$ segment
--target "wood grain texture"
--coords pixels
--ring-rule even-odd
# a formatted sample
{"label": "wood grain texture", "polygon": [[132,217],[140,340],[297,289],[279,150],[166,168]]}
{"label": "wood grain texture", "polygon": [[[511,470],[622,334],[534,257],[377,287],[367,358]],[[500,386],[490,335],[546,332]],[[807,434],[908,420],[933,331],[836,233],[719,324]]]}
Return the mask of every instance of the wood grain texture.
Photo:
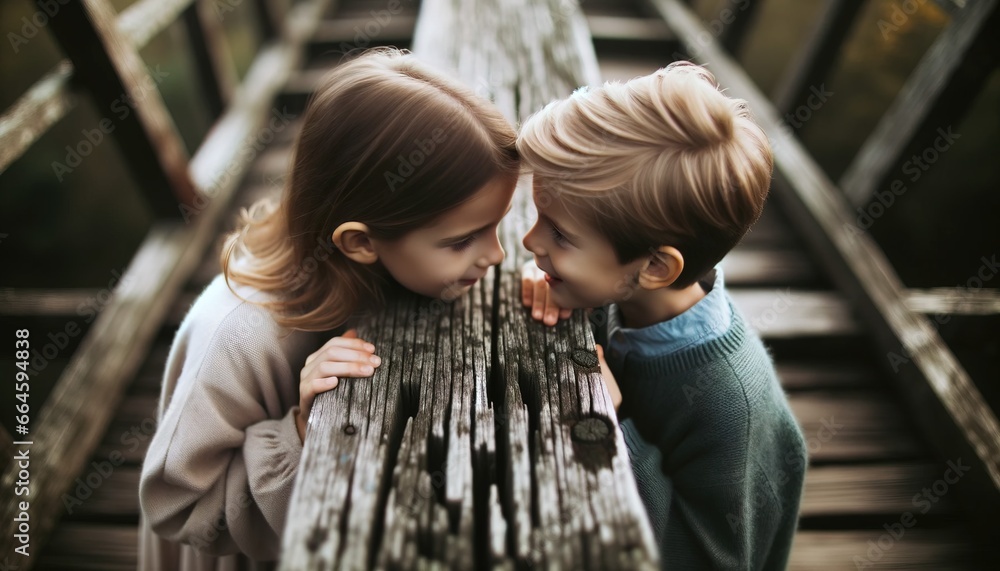
{"label": "wood grain texture", "polygon": [[992,288],[975,289],[957,287],[951,288],[911,289],[905,290],[906,304],[910,311],[928,314],[950,315],[954,314],[967,315],[992,315],[1000,313],[1000,290]]}
{"label": "wood grain texture", "polygon": [[[969,564],[977,554],[971,553],[965,537],[952,531],[919,528],[904,529],[904,535],[898,540],[891,537],[881,538],[888,533],[883,529],[835,531],[802,531],[797,534],[792,549],[788,566],[789,571],[855,571],[862,568],[889,569],[904,569],[963,570],[977,567]],[[885,549],[871,547],[881,540]],[[898,523],[897,519],[886,521],[887,525]]]}

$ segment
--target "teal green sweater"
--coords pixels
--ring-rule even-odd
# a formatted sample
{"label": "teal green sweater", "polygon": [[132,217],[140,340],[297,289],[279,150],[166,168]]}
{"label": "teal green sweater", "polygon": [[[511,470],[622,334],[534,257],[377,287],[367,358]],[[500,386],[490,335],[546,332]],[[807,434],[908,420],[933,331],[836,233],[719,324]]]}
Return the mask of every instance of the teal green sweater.
{"label": "teal green sweater", "polygon": [[[785,569],[794,536],[807,460],[805,442],[780,385],[767,350],[725,293],[731,317],[728,328],[717,338],[652,357],[626,356],[620,369],[611,368],[624,396],[618,413],[638,487],[660,548],[663,567],[673,569]],[[594,326],[597,342],[606,345],[607,327]]]}

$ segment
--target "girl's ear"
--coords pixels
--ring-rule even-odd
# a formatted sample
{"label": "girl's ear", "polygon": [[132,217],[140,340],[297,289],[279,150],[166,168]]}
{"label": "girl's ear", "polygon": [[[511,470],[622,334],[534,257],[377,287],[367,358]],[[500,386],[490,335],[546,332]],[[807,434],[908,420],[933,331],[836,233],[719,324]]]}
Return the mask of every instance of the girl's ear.
{"label": "girl's ear", "polygon": [[343,223],[336,228],[332,237],[333,242],[344,255],[356,262],[363,264],[372,264],[378,260],[378,255],[371,240],[368,227],[363,223],[351,221]]}
{"label": "girl's ear", "polygon": [[684,261],[683,256],[676,248],[669,246],[662,246],[651,252],[639,273],[638,279],[639,285],[645,289],[654,290],[669,286],[674,283],[681,274],[684,268]]}

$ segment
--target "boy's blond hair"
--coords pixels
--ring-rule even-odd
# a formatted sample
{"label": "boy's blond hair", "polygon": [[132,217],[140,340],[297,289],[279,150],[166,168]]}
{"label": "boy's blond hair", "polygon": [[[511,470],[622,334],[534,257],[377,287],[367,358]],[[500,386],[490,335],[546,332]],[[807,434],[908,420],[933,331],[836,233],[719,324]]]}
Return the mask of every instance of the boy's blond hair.
{"label": "boy's blond hair", "polygon": [[724,96],[709,70],[687,62],[677,62],[650,75],[633,79],[623,84],[611,81],[595,89],[580,89],[569,98],[553,102],[528,119],[522,127],[517,143],[525,165],[534,172],[536,189],[557,194],[570,208],[609,239],[621,264],[630,262],[660,246],[674,246],[683,254],[686,266],[673,287],[685,287],[697,281],[732,249],[760,215],[768,192],[772,169],[772,152],[764,132],[752,120],[745,101]]}

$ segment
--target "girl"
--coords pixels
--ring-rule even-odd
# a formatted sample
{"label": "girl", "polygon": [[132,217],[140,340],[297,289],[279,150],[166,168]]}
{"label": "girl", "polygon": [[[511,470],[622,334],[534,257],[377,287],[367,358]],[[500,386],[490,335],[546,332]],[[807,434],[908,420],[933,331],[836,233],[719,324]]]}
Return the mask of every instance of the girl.
{"label": "girl", "polygon": [[221,257],[222,272],[199,296],[176,333],[166,365],[157,429],[147,453],[140,482],[141,525],[140,569],[205,569],[270,568],[276,558],[314,395],[334,388],[342,377],[370,377],[380,362],[374,347],[345,328],[362,309],[378,304],[389,285],[396,284],[425,296],[452,299],[466,291],[504,256],[495,231],[511,200],[519,169],[514,130],[496,109],[463,86],[424,67],[408,53],[383,48],[340,65],[318,88],[305,114],[290,175],[279,205],[263,200],[242,214],[241,229],[228,236]]}

